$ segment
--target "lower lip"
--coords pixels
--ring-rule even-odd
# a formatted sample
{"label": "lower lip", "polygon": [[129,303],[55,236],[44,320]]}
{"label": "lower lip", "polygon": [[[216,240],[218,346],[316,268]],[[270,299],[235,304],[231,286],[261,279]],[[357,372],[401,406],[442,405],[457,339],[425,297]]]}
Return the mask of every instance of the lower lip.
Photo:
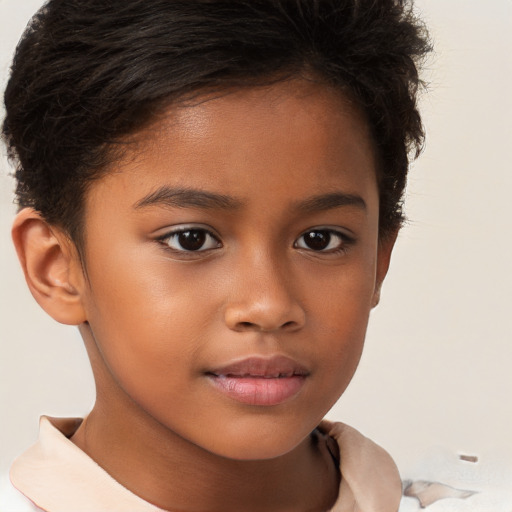
{"label": "lower lip", "polygon": [[295,375],[290,377],[274,378],[248,377],[232,377],[209,375],[210,379],[217,389],[229,397],[241,403],[245,404],[261,406],[271,406],[283,403],[297,395],[301,389],[305,381],[305,376]]}

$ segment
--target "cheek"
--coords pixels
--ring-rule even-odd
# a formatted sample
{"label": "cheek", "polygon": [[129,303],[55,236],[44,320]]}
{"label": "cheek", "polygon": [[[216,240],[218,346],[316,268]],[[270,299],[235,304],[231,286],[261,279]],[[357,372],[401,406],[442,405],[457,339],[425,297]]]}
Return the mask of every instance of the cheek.
{"label": "cheek", "polygon": [[337,276],[333,276],[325,281],[320,289],[322,293],[317,293],[315,302],[317,310],[316,314],[311,316],[313,324],[312,330],[317,341],[315,345],[318,351],[323,351],[321,359],[322,373],[324,385],[336,389],[336,393],[341,394],[349,383],[358,365],[363,348],[373,297],[375,282],[375,268],[374,259],[371,258],[349,268],[340,270]]}
{"label": "cheek", "polygon": [[93,270],[90,277],[91,285],[87,302],[88,320],[99,348],[112,373],[120,380],[134,383],[138,380],[146,387],[156,386],[161,375],[166,375],[167,380],[175,374],[170,371],[170,364],[174,361],[178,364],[184,359],[192,357],[192,349],[185,336],[193,336],[190,319],[193,305],[180,291],[182,285],[170,276],[156,271],[154,265],[151,272],[147,266],[139,265],[131,258],[131,265],[124,268],[120,261],[116,266],[110,266],[104,261],[102,277]]}
{"label": "cheek", "polygon": [[323,346],[323,356],[321,360],[322,372],[325,379],[334,381],[336,387],[340,387],[342,392],[351,380],[359,362],[363,348],[369,316],[369,309],[360,307],[356,301],[350,302],[344,302],[340,301],[326,313],[326,318],[323,328],[320,328],[319,339],[325,340]]}
{"label": "cheek", "polygon": [[102,255],[102,265],[90,269],[90,285],[88,301],[89,322],[104,363],[115,380],[136,402],[153,411],[172,400],[174,405],[178,406],[184,395],[184,383],[197,382],[193,379],[201,369],[200,365],[207,348],[215,337],[213,331],[219,328],[218,306],[222,292],[221,285],[211,275],[222,275],[213,265],[199,272],[196,265],[176,264],[152,249],[146,252],[134,250],[130,253],[126,243],[123,255],[110,252]]}

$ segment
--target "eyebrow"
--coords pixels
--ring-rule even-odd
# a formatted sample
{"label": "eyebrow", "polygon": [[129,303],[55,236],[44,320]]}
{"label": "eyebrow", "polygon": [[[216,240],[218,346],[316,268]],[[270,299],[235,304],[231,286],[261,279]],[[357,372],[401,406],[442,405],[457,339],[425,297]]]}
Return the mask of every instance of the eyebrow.
{"label": "eyebrow", "polygon": [[232,210],[239,209],[242,205],[242,201],[226,195],[196,189],[186,188],[174,188],[167,186],[163,186],[146,196],[133,205],[135,209],[158,205],[182,208],[217,209],[226,210]]}
{"label": "eyebrow", "polygon": [[[183,208],[234,210],[240,209],[244,203],[240,200],[231,196],[190,188],[175,188],[167,186],[163,186],[150,193],[135,203],[134,208],[138,209],[150,206],[163,206]],[[305,213],[314,213],[346,206],[354,206],[365,211],[367,207],[363,198],[357,195],[339,192],[334,192],[316,196],[294,203],[293,209]]]}
{"label": "eyebrow", "polygon": [[346,206],[354,206],[366,212],[367,207],[366,203],[362,197],[358,195],[339,192],[334,192],[312,197],[296,203],[295,208],[300,211],[306,213],[314,213],[333,209]]}

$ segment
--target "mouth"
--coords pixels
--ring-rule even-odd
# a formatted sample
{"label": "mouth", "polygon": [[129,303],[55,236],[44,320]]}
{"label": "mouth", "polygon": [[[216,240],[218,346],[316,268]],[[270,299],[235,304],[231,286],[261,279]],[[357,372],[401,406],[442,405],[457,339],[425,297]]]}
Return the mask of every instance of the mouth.
{"label": "mouth", "polygon": [[263,406],[269,406],[278,405],[291,399],[299,393],[309,375],[309,371],[304,367],[288,357],[282,356],[275,356],[270,358],[253,357],[238,361],[220,368],[205,372],[208,378],[218,391],[232,399],[243,404]]}

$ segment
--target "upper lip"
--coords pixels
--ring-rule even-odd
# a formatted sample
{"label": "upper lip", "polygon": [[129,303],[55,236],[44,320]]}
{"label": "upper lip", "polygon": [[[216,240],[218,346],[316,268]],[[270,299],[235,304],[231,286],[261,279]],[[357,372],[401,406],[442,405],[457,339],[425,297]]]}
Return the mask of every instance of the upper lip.
{"label": "upper lip", "polygon": [[209,371],[206,373],[219,377],[250,377],[271,378],[301,376],[306,376],[310,373],[305,367],[289,357],[280,355],[269,357],[262,357],[256,356],[238,360],[221,367]]}

